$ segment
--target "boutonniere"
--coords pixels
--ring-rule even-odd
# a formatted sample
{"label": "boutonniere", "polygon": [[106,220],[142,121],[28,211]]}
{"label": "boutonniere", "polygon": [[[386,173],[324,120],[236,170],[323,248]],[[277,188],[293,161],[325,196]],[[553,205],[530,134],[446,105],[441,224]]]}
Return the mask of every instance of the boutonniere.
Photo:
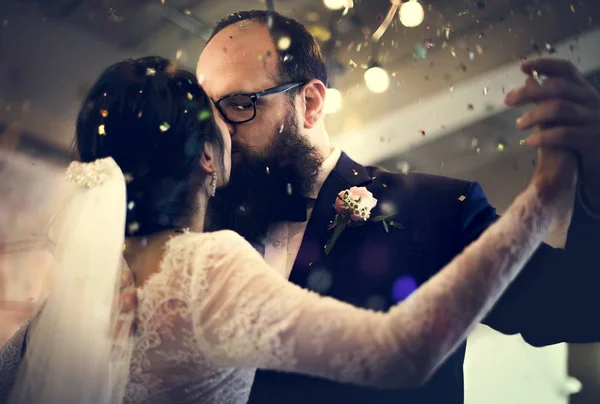
{"label": "boutonniere", "polygon": [[325,247],[325,253],[328,255],[332,250],[337,240],[346,228],[361,226],[369,222],[374,223],[381,222],[386,232],[389,232],[390,227],[401,229],[403,228],[402,224],[391,220],[396,214],[382,215],[370,218],[372,209],[377,205],[377,199],[373,197],[373,194],[364,187],[353,187],[339,193],[336,198],[335,205],[336,214],[333,223],[330,225],[328,230],[333,232]]}

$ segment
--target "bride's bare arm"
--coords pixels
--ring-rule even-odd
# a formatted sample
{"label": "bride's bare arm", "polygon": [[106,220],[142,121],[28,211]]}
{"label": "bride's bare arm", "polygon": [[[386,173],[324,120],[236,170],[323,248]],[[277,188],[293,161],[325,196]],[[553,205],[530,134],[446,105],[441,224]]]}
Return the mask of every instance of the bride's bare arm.
{"label": "bride's bare arm", "polygon": [[572,192],[572,185],[557,186],[550,176],[541,175],[517,198],[508,211],[475,242],[406,300],[392,308],[388,313],[378,313],[362,309],[301,289],[277,275],[241,237],[232,232],[215,233],[211,259],[200,253],[195,271],[192,267],[192,308],[195,338],[202,353],[223,366],[257,367],[315,375],[339,381],[383,388],[413,387],[423,383],[468,335],[475,325],[483,318],[540,244],[552,219],[559,212],[556,196],[563,192]]}

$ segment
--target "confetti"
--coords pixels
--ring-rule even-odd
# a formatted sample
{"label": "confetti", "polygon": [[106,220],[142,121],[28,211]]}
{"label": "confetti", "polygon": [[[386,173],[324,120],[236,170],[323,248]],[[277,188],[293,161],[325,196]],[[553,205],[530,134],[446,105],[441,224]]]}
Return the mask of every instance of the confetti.
{"label": "confetti", "polygon": [[140,227],[138,222],[134,222],[128,225],[128,230],[130,234],[137,233],[135,232],[139,231],[139,227]]}
{"label": "confetti", "polygon": [[266,170],[266,174],[269,175],[270,173],[270,169],[267,165],[265,172]]}
{"label": "confetti", "polygon": [[106,136],[105,126],[106,125],[102,124],[98,126],[98,134],[101,136]]}
{"label": "confetti", "polygon": [[353,175],[357,176],[358,174],[358,172],[354,169],[352,169],[352,171]]}
{"label": "confetti", "polygon": [[211,111],[207,110],[201,110],[198,115],[198,119],[199,121],[203,121],[209,119],[212,115]]}
{"label": "confetti", "polygon": [[181,59],[183,55],[183,51],[180,49],[179,48],[176,52],[176,60],[180,60]]}
{"label": "confetti", "polygon": [[534,69],[531,73],[533,78],[537,81],[540,86],[543,85],[544,79],[546,79],[535,70]]}
{"label": "confetti", "polygon": [[188,91],[187,96],[188,100],[192,100],[193,99],[193,95],[189,92]]}
{"label": "confetti", "polygon": [[153,68],[147,68],[146,73],[146,75],[151,76],[155,76],[156,74],[156,70]]}
{"label": "confetti", "polygon": [[135,202],[131,201],[130,201],[127,206],[127,207],[129,210],[133,210],[135,206]]}
{"label": "confetti", "polygon": [[290,45],[291,45],[291,41],[290,37],[286,36],[282,36],[278,41],[277,45],[279,50],[285,51],[285,50],[289,49]]}
{"label": "confetti", "polygon": [[168,122],[163,122],[165,123],[161,124],[159,128],[160,128],[161,132],[165,132],[169,130],[170,128],[170,126]]}
{"label": "confetti", "polygon": [[410,165],[407,161],[403,161],[397,163],[396,167],[401,173],[405,175],[409,173],[410,171]]}
{"label": "confetti", "polygon": [[291,196],[293,192],[293,189],[291,183],[287,183],[286,188],[286,190],[287,194]]}
{"label": "confetti", "polygon": [[108,110],[104,109],[101,109],[100,112],[101,116],[104,118],[108,117]]}
{"label": "confetti", "polygon": [[505,145],[501,142],[500,141],[497,145],[497,149],[499,152],[503,152],[505,149]]}
{"label": "confetti", "polygon": [[415,50],[413,54],[413,58],[415,61],[425,59],[427,55],[428,49],[426,46],[419,44],[415,46]]}
{"label": "confetti", "polygon": [[458,200],[462,202],[462,201],[466,200],[466,196],[462,195],[460,196],[459,196]]}

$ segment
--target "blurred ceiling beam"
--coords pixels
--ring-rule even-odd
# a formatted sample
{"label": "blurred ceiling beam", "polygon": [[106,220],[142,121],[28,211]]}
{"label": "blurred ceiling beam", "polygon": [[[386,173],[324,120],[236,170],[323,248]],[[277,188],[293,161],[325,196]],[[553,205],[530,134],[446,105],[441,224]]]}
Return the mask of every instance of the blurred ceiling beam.
{"label": "blurred ceiling beam", "polygon": [[[408,150],[432,141],[472,125],[477,122],[508,110],[503,101],[507,92],[522,85],[525,79],[520,69],[520,61],[495,69],[456,86],[453,92],[445,90],[381,117],[374,122],[356,131],[343,133],[336,138],[336,144],[363,163],[371,164],[392,158]],[[600,54],[597,50],[600,42],[600,29],[596,29],[578,37],[563,42],[556,47],[556,55],[567,58],[586,75],[600,69]],[[381,137],[391,138],[386,142],[379,141]],[[529,55],[533,58],[539,55]]]}

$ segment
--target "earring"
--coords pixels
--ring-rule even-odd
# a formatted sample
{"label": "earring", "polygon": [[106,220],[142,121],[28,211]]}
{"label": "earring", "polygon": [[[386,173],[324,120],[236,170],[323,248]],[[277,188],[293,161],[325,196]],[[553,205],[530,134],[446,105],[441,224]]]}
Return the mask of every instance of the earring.
{"label": "earring", "polygon": [[217,183],[217,173],[215,172],[211,174],[210,189],[210,196],[213,197],[214,197],[216,193]]}

